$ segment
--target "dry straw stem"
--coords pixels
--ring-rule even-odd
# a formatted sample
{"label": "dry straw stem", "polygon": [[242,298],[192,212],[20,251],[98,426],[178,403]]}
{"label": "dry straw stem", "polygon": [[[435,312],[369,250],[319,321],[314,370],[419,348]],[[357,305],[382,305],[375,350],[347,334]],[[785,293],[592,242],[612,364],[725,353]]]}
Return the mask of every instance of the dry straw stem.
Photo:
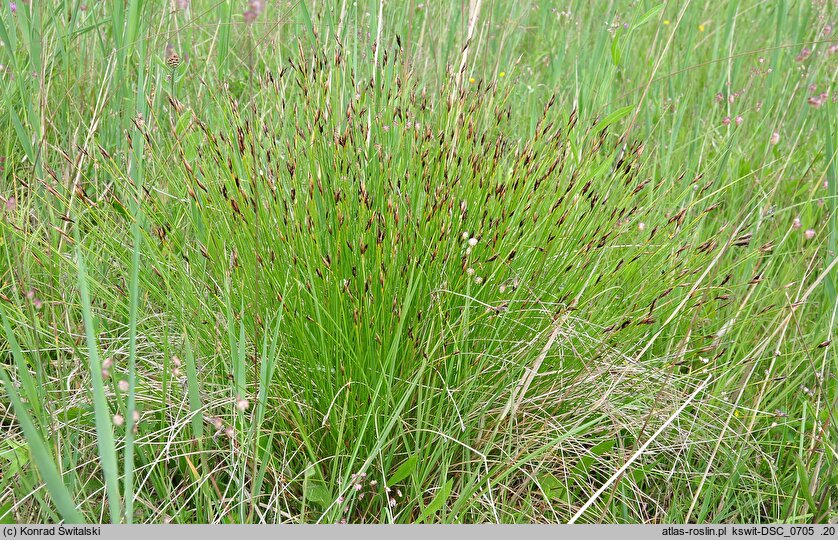
{"label": "dry straw stem", "polygon": [[669,426],[708,384],[712,380],[712,375],[708,375],[707,377],[685,401],[637,451],[582,505],[582,506],[567,523],[571,524],[575,523],[599,497],[605,491],[617,480],[621,477],[626,470],[637,460],[660,434],[669,427]]}

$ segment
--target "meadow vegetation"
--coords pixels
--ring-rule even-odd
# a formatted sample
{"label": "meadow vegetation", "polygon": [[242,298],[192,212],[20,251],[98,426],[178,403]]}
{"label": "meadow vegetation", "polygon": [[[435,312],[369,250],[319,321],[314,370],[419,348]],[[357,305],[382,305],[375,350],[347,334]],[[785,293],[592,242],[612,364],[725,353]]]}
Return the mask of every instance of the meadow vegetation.
{"label": "meadow vegetation", "polygon": [[234,523],[823,522],[837,519],[836,251],[838,4],[830,1],[660,1],[271,0],[3,0],[0,10],[0,410],[0,522]]}

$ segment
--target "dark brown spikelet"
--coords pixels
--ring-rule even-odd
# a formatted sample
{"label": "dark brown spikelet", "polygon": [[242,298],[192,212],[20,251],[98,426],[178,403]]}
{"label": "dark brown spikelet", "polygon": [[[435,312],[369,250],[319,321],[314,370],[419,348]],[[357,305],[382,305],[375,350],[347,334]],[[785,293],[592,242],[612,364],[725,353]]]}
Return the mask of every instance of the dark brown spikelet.
{"label": "dark brown spikelet", "polygon": [[165,62],[168,68],[172,70],[176,70],[179,66],[181,62],[180,57],[171,44],[166,46],[165,58]]}
{"label": "dark brown spikelet", "polygon": [[751,232],[746,234],[742,235],[735,239],[732,243],[733,246],[743,247],[749,245],[752,237]]}

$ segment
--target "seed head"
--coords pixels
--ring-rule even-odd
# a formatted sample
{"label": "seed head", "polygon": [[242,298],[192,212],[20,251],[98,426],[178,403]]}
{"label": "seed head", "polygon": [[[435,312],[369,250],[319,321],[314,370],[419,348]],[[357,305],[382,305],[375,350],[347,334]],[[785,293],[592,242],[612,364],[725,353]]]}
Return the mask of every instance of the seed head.
{"label": "seed head", "polygon": [[248,9],[244,13],[244,19],[247,24],[252,24],[261,15],[264,10],[265,5],[263,0],[249,0],[248,5]]}
{"label": "seed head", "polygon": [[165,51],[165,62],[169,69],[174,70],[178,68],[180,64],[180,57],[174,48],[173,44],[167,44]]}
{"label": "seed head", "polygon": [[815,235],[815,230],[813,229],[807,229],[804,233],[804,237],[808,240],[814,239]]}
{"label": "seed head", "polygon": [[795,59],[797,62],[801,62],[807,59],[811,54],[811,49],[807,48],[803,48],[800,53],[799,53]]}
{"label": "seed head", "polygon": [[827,100],[828,94],[824,92],[819,95],[809,97],[807,101],[809,105],[815,108],[821,107]]}
{"label": "seed head", "polygon": [[774,145],[778,144],[779,140],[780,140],[780,136],[779,132],[775,131],[776,132],[773,132],[770,138],[770,144]]}
{"label": "seed head", "polygon": [[245,398],[238,398],[236,401],[236,407],[239,411],[244,412],[249,406],[249,401]]}

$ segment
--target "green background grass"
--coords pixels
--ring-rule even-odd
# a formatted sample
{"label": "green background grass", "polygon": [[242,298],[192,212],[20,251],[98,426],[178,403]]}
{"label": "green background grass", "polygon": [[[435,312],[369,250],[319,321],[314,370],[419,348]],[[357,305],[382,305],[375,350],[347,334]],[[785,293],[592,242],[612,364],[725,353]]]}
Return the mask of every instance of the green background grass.
{"label": "green background grass", "polygon": [[185,8],[164,2],[51,0],[0,7],[0,208],[0,359],[4,392],[0,401],[0,520],[122,522],[823,522],[836,518],[836,256],[836,142],[837,9],[832,2],[366,2],[270,2],[252,25],[244,22],[245,1],[194,0]]}

